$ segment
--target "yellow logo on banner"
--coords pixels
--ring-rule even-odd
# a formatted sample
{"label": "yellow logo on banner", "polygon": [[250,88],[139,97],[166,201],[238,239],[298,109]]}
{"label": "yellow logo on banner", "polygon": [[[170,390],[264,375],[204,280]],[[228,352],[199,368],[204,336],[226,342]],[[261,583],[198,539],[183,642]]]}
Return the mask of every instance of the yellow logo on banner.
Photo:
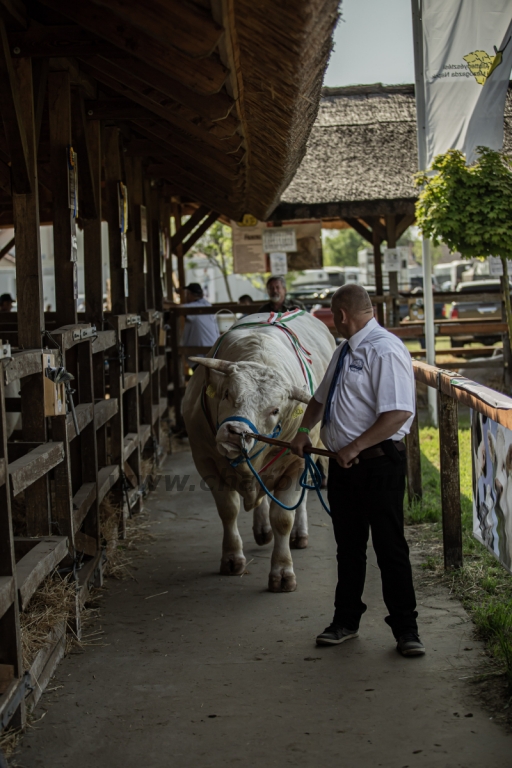
{"label": "yellow logo on banner", "polygon": [[257,219],[253,216],[249,214],[245,214],[240,222],[237,222],[238,226],[245,227],[252,227],[257,225],[258,223],[258,219]]}
{"label": "yellow logo on banner", "polygon": [[474,76],[477,83],[483,86],[493,72],[503,62],[503,52],[510,41],[510,37],[505,46],[502,50],[498,50],[494,45],[495,56],[491,56],[484,51],[479,50],[468,54],[462,58],[467,62],[469,70]]}

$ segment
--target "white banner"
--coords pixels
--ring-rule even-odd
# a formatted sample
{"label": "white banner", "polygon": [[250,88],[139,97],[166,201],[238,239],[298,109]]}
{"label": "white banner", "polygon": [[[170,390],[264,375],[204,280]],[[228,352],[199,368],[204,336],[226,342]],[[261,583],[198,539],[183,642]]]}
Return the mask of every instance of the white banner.
{"label": "white banner", "polygon": [[482,145],[498,150],[502,149],[505,100],[512,67],[512,0],[423,0],[422,9],[425,89],[427,168],[436,155],[454,147],[465,153],[468,165],[476,159],[475,147]]}

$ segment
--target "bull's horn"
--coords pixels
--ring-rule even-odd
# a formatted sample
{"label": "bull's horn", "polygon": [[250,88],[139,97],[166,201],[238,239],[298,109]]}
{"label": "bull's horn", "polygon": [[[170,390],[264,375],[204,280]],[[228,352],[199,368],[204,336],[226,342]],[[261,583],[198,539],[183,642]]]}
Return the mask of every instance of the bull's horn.
{"label": "bull's horn", "polygon": [[303,403],[308,404],[312,396],[297,386],[292,386],[289,396],[290,399],[299,401]]}
{"label": "bull's horn", "polygon": [[229,361],[219,359],[199,357],[190,357],[189,360],[221,373],[228,375],[232,373],[234,368],[235,364]]}

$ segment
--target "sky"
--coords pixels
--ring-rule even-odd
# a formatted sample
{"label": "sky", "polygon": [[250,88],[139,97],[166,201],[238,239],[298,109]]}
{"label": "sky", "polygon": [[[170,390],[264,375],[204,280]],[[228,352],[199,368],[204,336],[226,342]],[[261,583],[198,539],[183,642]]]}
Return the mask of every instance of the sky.
{"label": "sky", "polygon": [[379,82],[386,84],[414,83],[414,68],[411,11],[411,0],[343,0],[341,7],[342,15],[334,35],[334,48],[323,84],[330,87],[362,84],[371,84]]}

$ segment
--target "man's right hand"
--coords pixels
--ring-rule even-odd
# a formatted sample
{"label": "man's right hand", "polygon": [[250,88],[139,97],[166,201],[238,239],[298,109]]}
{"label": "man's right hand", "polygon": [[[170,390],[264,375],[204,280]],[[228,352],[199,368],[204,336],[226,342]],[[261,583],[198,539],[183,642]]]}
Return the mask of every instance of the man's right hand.
{"label": "man's right hand", "polygon": [[305,457],[304,456],[304,448],[307,446],[312,446],[312,444],[308,433],[302,432],[298,432],[292,440],[290,444],[290,448],[293,453],[301,458]]}

